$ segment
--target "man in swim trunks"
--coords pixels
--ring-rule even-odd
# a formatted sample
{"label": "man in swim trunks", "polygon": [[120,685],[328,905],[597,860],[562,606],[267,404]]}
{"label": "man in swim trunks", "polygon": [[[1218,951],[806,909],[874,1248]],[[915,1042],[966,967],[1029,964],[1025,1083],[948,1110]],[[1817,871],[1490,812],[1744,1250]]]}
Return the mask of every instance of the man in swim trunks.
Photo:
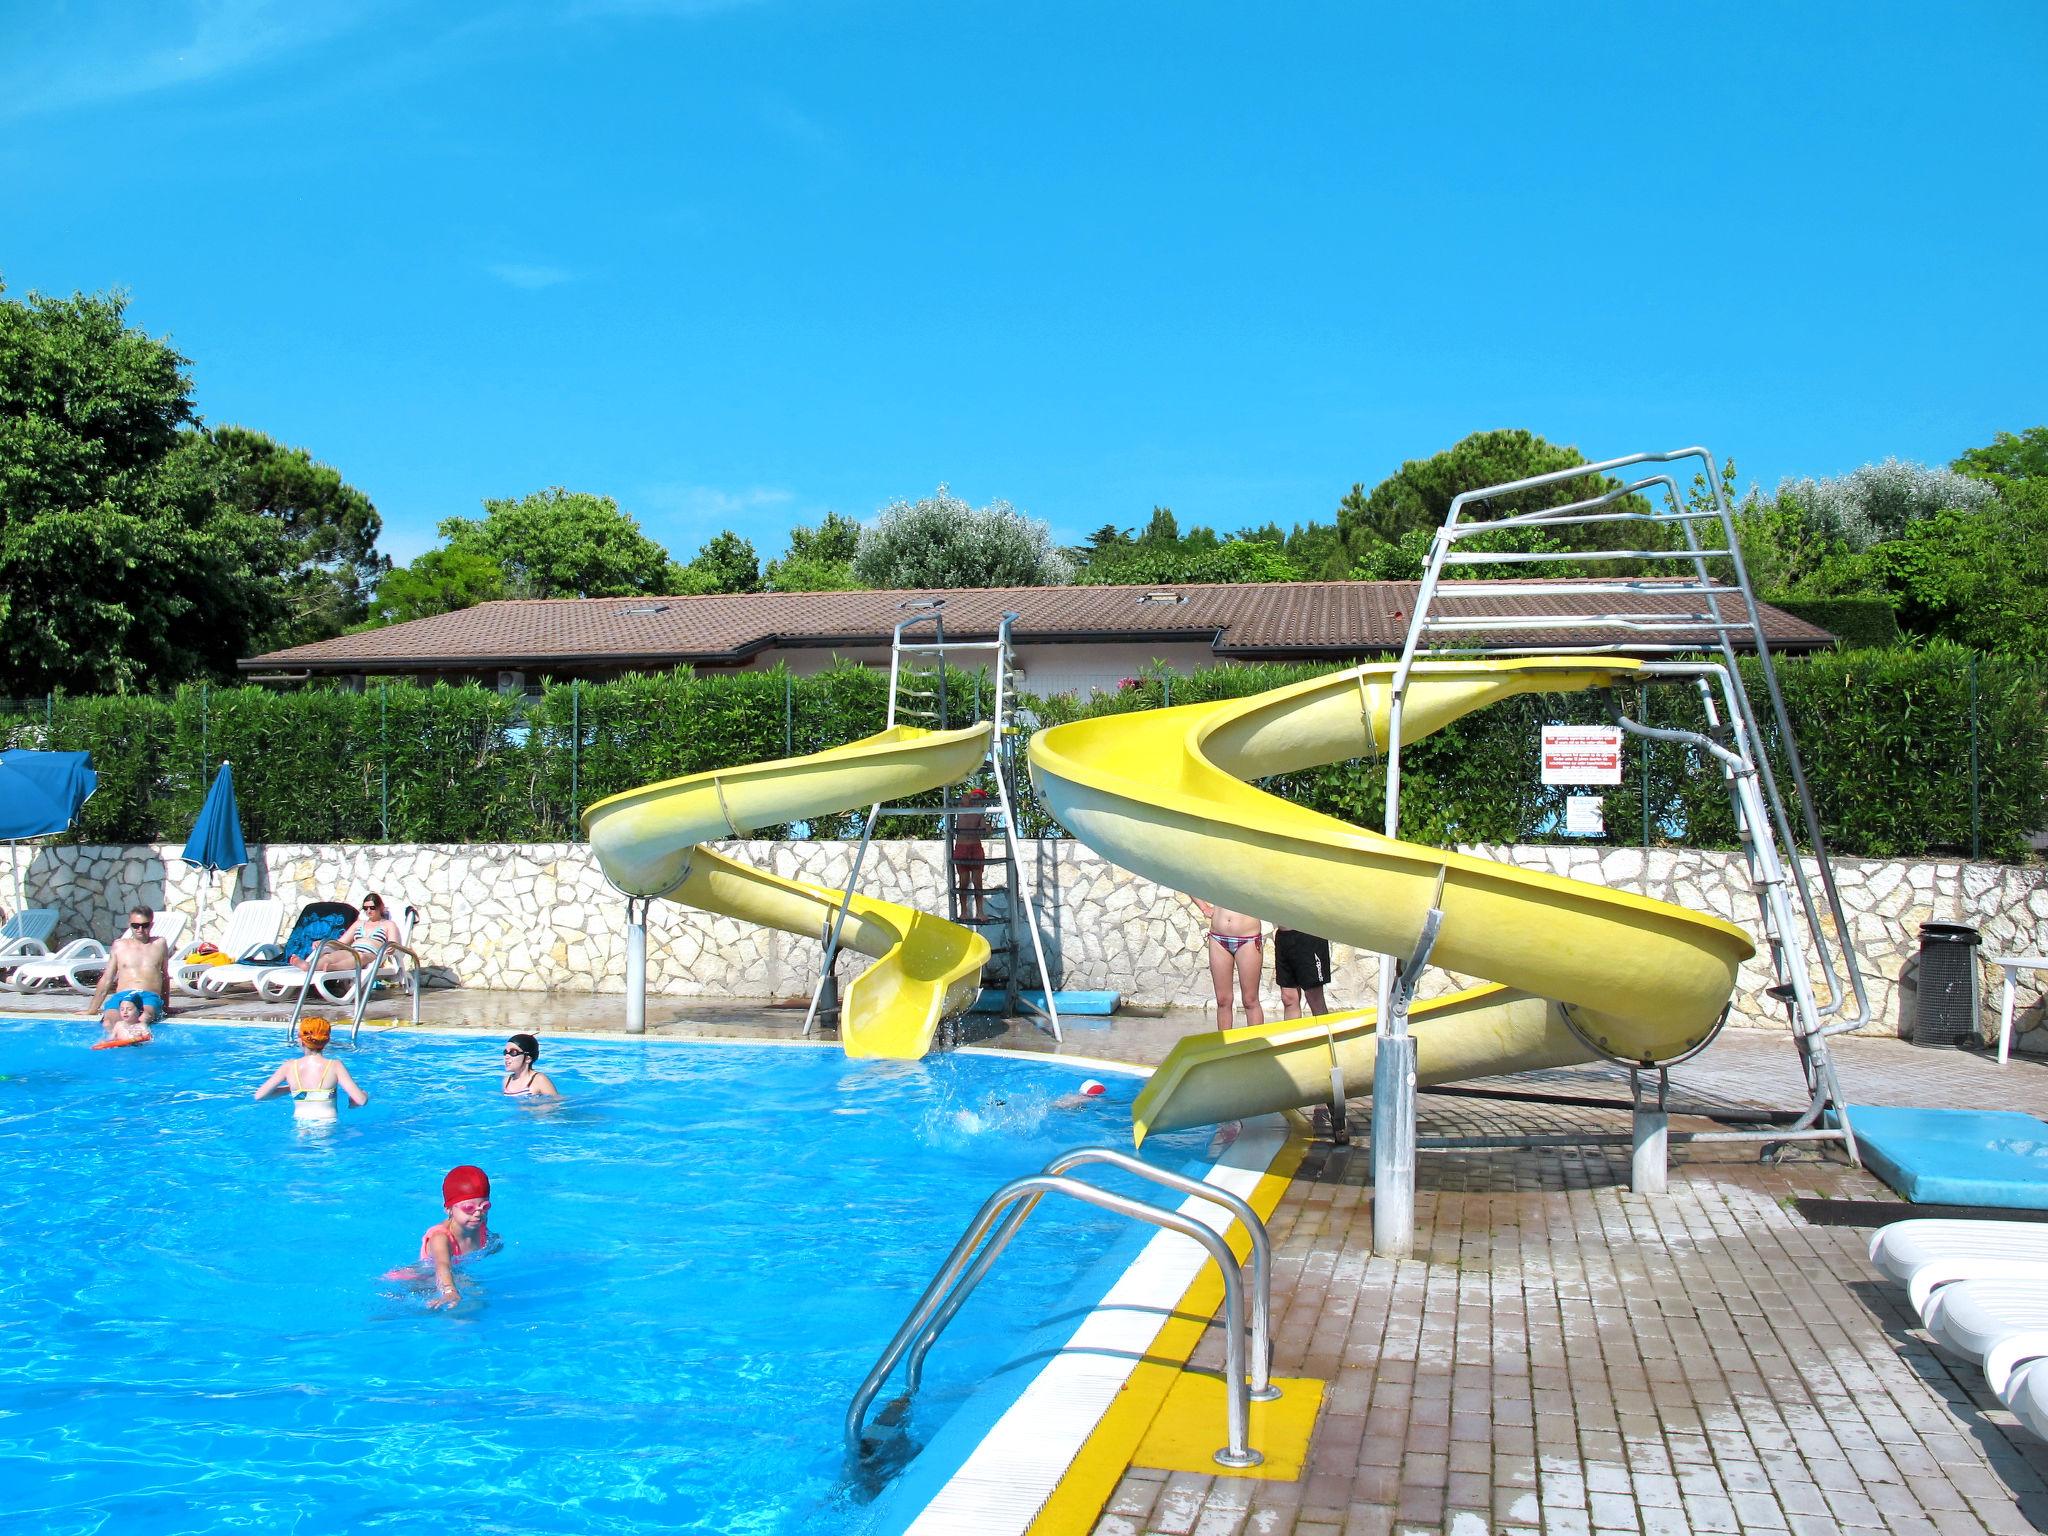
{"label": "man in swim trunks", "polygon": [[1233,993],[1241,996],[1245,1026],[1257,1026],[1265,1021],[1258,993],[1264,961],[1260,920],[1196,898],[1196,904],[1210,924],[1204,943],[1216,1000],[1219,1031],[1233,1028]]}
{"label": "man in swim trunks", "polygon": [[1319,1016],[1328,1011],[1323,990],[1331,975],[1331,950],[1327,939],[1279,926],[1274,933],[1275,978],[1280,990],[1284,1019],[1303,1017],[1302,1002],[1306,998],[1309,1016]]}
{"label": "man in swim trunks", "polygon": [[153,932],[154,913],[148,906],[138,905],[130,909],[126,932],[111,945],[109,960],[92,999],[91,1010],[101,1015],[102,1026],[110,1029],[117,1020],[120,1002],[131,995],[139,1007],[141,1023],[147,1026],[168,1015],[166,1000],[170,992],[168,944]]}

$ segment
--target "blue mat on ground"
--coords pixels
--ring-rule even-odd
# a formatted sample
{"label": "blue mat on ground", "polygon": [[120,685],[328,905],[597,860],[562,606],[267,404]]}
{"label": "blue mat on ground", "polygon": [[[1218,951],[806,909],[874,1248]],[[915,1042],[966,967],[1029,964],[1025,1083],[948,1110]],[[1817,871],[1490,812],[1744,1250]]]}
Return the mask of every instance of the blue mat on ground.
{"label": "blue mat on ground", "polygon": [[[1108,1016],[1115,1012],[1121,1001],[1120,993],[1112,991],[1078,991],[1056,990],[1053,995],[1055,1004],[1061,1016]],[[1001,1012],[1005,1004],[1005,992],[999,989],[983,989],[971,1011],[981,1013]],[[1019,995],[1041,1009],[1045,1004],[1045,993],[1035,989],[1024,989]]]}
{"label": "blue mat on ground", "polygon": [[2048,1210],[2048,1122],[2020,1112],[1868,1106],[1850,1106],[1851,1121],[1864,1163],[1909,1202]]}

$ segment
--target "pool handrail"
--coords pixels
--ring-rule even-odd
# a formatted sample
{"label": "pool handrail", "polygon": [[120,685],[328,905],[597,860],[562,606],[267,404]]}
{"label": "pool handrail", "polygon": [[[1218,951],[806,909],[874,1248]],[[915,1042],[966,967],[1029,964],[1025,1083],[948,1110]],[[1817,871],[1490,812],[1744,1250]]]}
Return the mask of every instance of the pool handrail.
{"label": "pool handrail", "polygon": [[1264,1458],[1248,1444],[1250,1393],[1247,1378],[1248,1345],[1241,1269],[1227,1242],[1214,1229],[1183,1214],[1114,1193],[1069,1177],[1041,1173],[1010,1180],[985,1201],[857,1391],[844,1418],[848,1459],[857,1464],[863,1452],[863,1430],[868,1408],[898,1362],[938,1313],[975,1252],[1007,1207],[1029,1197],[1034,1207],[1043,1195],[1055,1193],[1192,1238],[1208,1252],[1224,1280],[1227,1445],[1213,1454],[1218,1464],[1235,1469],[1258,1465]]}
{"label": "pool handrail", "polygon": [[[1271,1248],[1265,1225],[1247,1202],[1227,1190],[1151,1165],[1130,1154],[1110,1147],[1082,1147],[1062,1153],[1043,1167],[1041,1174],[1057,1176],[1088,1163],[1106,1164],[1184,1194],[1222,1206],[1244,1226],[1249,1234],[1252,1271],[1251,1291],[1250,1394],[1253,1401],[1270,1401],[1282,1395],[1270,1384],[1271,1342]],[[911,1348],[905,1371],[908,1392],[919,1390],[926,1355],[1038,1203],[1038,1196],[1016,1203]]]}
{"label": "pool handrail", "polygon": [[[362,951],[351,946],[349,950],[354,966],[354,988],[351,1045],[355,1044],[385,954],[391,943],[387,936],[379,934],[371,941],[371,952],[366,959]],[[337,945],[338,939],[324,938],[317,942],[308,957],[305,980],[300,989],[287,1030],[288,1042],[297,1043],[299,1025],[308,997],[314,990],[320,960],[325,952]],[[366,971],[370,984],[365,985]]]}

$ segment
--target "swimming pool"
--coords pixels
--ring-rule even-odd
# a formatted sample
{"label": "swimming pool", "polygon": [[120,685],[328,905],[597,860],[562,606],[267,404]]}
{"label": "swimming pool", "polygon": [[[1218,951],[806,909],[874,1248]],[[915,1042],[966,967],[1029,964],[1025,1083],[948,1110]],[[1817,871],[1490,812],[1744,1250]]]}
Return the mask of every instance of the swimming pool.
{"label": "swimming pool", "polygon": [[[980,1200],[999,1183],[1078,1143],[1127,1144],[1132,1078],[1109,1078],[1109,1095],[1072,1111],[1051,1106],[1083,1073],[1058,1061],[955,1054],[913,1064],[850,1063],[835,1049],[547,1039],[544,1064],[570,1097],[554,1106],[501,1097],[495,1039],[385,1033],[344,1057],[372,1098],[333,1127],[297,1127],[284,1104],[247,1095],[285,1053],[279,1028],[169,1027],[146,1049],[89,1052],[90,1025],[0,1021],[0,1528],[38,1531],[389,1530],[845,1532],[871,1530],[883,1516],[849,1496],[842,1479],[840,1421],[851,1393]],[[976,1389],[1017,1394],[1033,1372],[1015,1359],[1047,1318],[1086,1309],[1111,1279],[1095,1256],[1136,1252],[1147,1234],[1080,1207],[1047,1204],[933,1354],[911,1425],[913,1441],[930,1441]],[[466,1265],[464,1304],[444,1315],[383,1272],[413,1259],[439,1208],[441,1174],[465,1161],[489,1170],[503,1251]],[[1199,1173],[1203,1137],[1148,1139],[1149,1159]]]}

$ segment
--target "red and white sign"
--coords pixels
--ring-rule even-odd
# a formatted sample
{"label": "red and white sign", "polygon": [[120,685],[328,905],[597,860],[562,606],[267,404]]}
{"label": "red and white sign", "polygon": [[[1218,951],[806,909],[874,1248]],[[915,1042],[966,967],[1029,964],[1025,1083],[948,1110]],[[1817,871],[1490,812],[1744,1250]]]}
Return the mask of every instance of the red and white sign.
{"label": "red and white sign", "polygon": [[1545,785],[1621,784],[1622,732],[1618,726],[1546,725],[1541,728],[1541,782]]}

